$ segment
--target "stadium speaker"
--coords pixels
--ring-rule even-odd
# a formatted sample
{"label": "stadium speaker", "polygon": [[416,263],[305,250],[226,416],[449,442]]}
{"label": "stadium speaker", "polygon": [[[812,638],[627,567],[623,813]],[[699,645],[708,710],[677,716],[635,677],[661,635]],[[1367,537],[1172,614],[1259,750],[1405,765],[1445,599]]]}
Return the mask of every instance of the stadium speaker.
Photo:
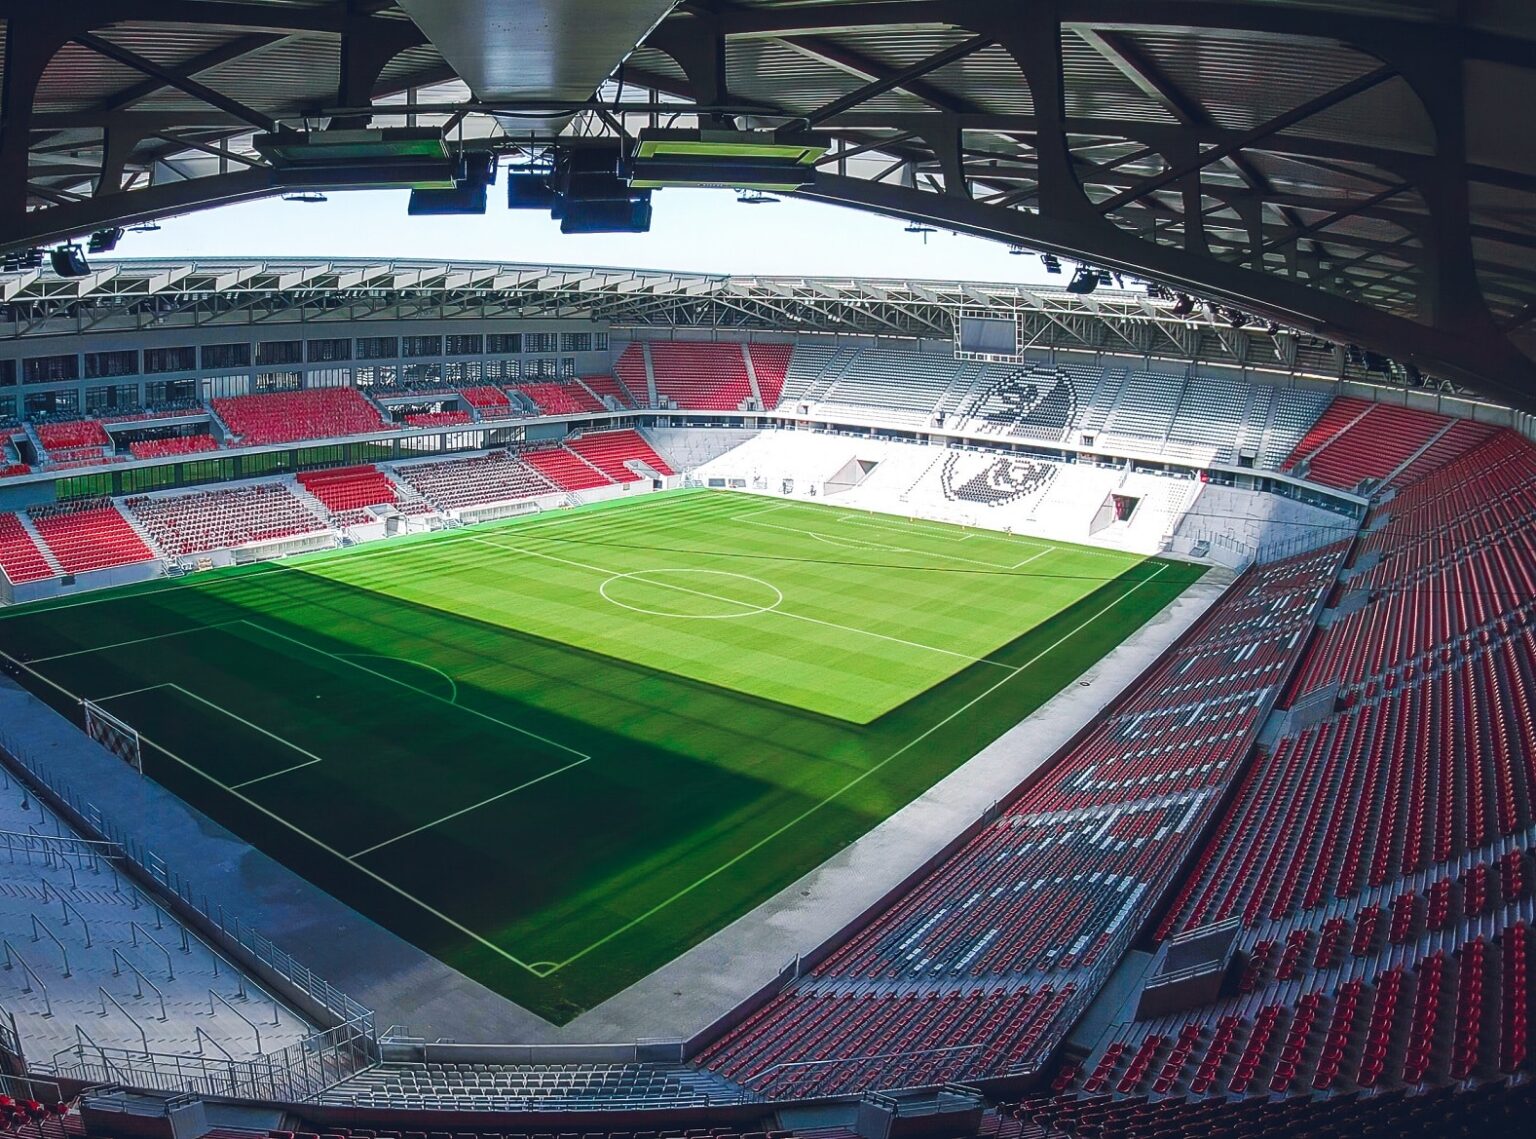
{"label": "stadium speaker", "polygon": [[90,271],[88,263],[80,246],[76,244],[68,244],[54,248],[50,253],[51,268],[58,276],[68,278],[86,276]]}
{"label": "stadium speaker", "polygon": [[560,198],[550,184],[550,173],[507,172],[507,205],[509,209],[524,209],[553,210],[558,204]]}
{"label": "stadium speaker", "polygon": [[495,156],[488,152],[472,152],[461,156],[453,187],[444,189],[420,188],[412,189],[408,205],[408,214],[413,216],[442,215],[485,214],[488,186],[494,183],[497,166]]}
{"label": "stadium speaker", "polygon": [[648,191],[644,191],[644,196],[615,201],[590,201],[565,199],[560,215],[560,232],[568,234],[618,232],[641,233],[649,231],[652,218],[652,208]]}
{"label": "stadium speaker", "polygon": [[1100,283],[1100,276],[1098,270],[1080,266],[1075,272],[1072,278],[1066,285],[1066,291],[1073,294],[1084,295],[1093,293]]}

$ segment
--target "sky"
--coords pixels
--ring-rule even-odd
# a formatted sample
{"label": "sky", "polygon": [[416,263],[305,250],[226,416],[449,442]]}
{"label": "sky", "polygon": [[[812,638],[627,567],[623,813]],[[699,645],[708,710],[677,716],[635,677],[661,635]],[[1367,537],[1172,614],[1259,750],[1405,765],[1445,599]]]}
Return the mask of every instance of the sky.
{"label": "sky", "polygon": [[1036,255],[1010,255],[1006,245],[942,231],[922,235],[905,232],[904,222],[846,208],[792,200],[753,206],[738,204],[734,192],[672,189],[655,193],[652,231],[642,235],[563,235],[545,212],[500,209],[494,200],[484,217],[409,217],[406,212],[407,191],[358,191],[330,194],[326,203],[310,204],[273,199],[218,208],[162,221],[156,233],[126,233],[115,256],[178,258],[247,256],[368,257],[587,265],[742,274],[933,279],[1039,283],[1048,280]]}

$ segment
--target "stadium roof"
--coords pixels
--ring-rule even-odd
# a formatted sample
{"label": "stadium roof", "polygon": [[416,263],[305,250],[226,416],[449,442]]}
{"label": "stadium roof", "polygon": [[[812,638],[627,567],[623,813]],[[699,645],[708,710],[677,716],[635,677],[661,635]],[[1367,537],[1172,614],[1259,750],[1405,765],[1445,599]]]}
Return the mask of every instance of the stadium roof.
{"label": "stadium roof", "polygon": [[1530,408],[1536,402],[1536,135],[1520,119],[1536,97],[1536,7],[1497,0],[1269,0],[1058,0],[887,0],[877,3],[697,0],[670,5],[603,0],[440,0],[83,0],[68,4],[0,0],[5,23],[4,130],[0,137],[0,245],[12,248],[282,190],[284,182],[251,147],[255,132],[357,125],[436,125],[510,152],[664,122],[815,130],[833,147],[805,195],[982,234],[1145,276],[1345,342],[1356,342]]}
{"label": "stadium roof", "polygon": [[61,278],[46,270],[0,275],[0,332],[17,339],[150,329],[331,324],[374,320],[582,319],[607,322],[616,328],[809,333],[895,338],[949,339],[962,312],[1016,317],[1024,347],[1168,358],[1389,384],[1394,378],[1329,345],[1288,329],[1251,325],[1236,330],[1205,308],[1176,317],[1173,300],[1136,289],[1101,288],[1089,296],[1074,295],[1062,287],[951,281],[724,275],[584,266],[370,259],[223,258],[190,260],[129,259],[99,262],[85,278]]}

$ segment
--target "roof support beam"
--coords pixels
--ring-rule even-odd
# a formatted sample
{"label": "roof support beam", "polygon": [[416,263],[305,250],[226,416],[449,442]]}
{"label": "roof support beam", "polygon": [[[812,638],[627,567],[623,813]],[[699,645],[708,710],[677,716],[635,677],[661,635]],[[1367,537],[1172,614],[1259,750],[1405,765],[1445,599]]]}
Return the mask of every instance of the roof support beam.
{"label": "roof support beam", "polygon": [[1168,170],[1098,204],[1097,209],[1102,213],[1108,213],[1219,161],[1229,157],[1317,113],[1374,87],[1397,74],[1393,68],[1385,66],[1374,70],[1273,118],[1212,149],[1200,152],[1197,158],[1173,166]]}
{"label": "roof support beam", "polygon": [[187,76],[179,75],[137,54],[90,33],[74,36],[75,42],[119,63],[139,71],[169,86],[192,96],[265,132],[276,133],[282,129],[281,125],[274,119],[218,92]]}
{"label": "roof support beam", "polygon": [[860,105],[881,94],[900,87],[929,73],[992,45],[995,41],[987,35],[977,35],[898,71],[888,73],[843,96],[828,103],[800,117],[807,127],[815,126],[832,117]]}

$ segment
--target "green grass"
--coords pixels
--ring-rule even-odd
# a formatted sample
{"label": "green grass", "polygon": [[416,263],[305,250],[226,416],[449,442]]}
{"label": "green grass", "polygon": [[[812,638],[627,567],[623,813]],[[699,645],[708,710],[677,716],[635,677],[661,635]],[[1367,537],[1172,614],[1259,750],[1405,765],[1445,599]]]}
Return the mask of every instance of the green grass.
{"label": "green grass", "polygon": [[94,698],[143,733],[146,773],[334,895],[485,984],[554,1022],[571,1019],[703,939],[869,830],[1040,705],[1198,578],[1199,567],[938,524],[695,490],[308,557],[12,612],[0,619],[0,650],[30,665],[38,694],[73,709],[66,693]]}

